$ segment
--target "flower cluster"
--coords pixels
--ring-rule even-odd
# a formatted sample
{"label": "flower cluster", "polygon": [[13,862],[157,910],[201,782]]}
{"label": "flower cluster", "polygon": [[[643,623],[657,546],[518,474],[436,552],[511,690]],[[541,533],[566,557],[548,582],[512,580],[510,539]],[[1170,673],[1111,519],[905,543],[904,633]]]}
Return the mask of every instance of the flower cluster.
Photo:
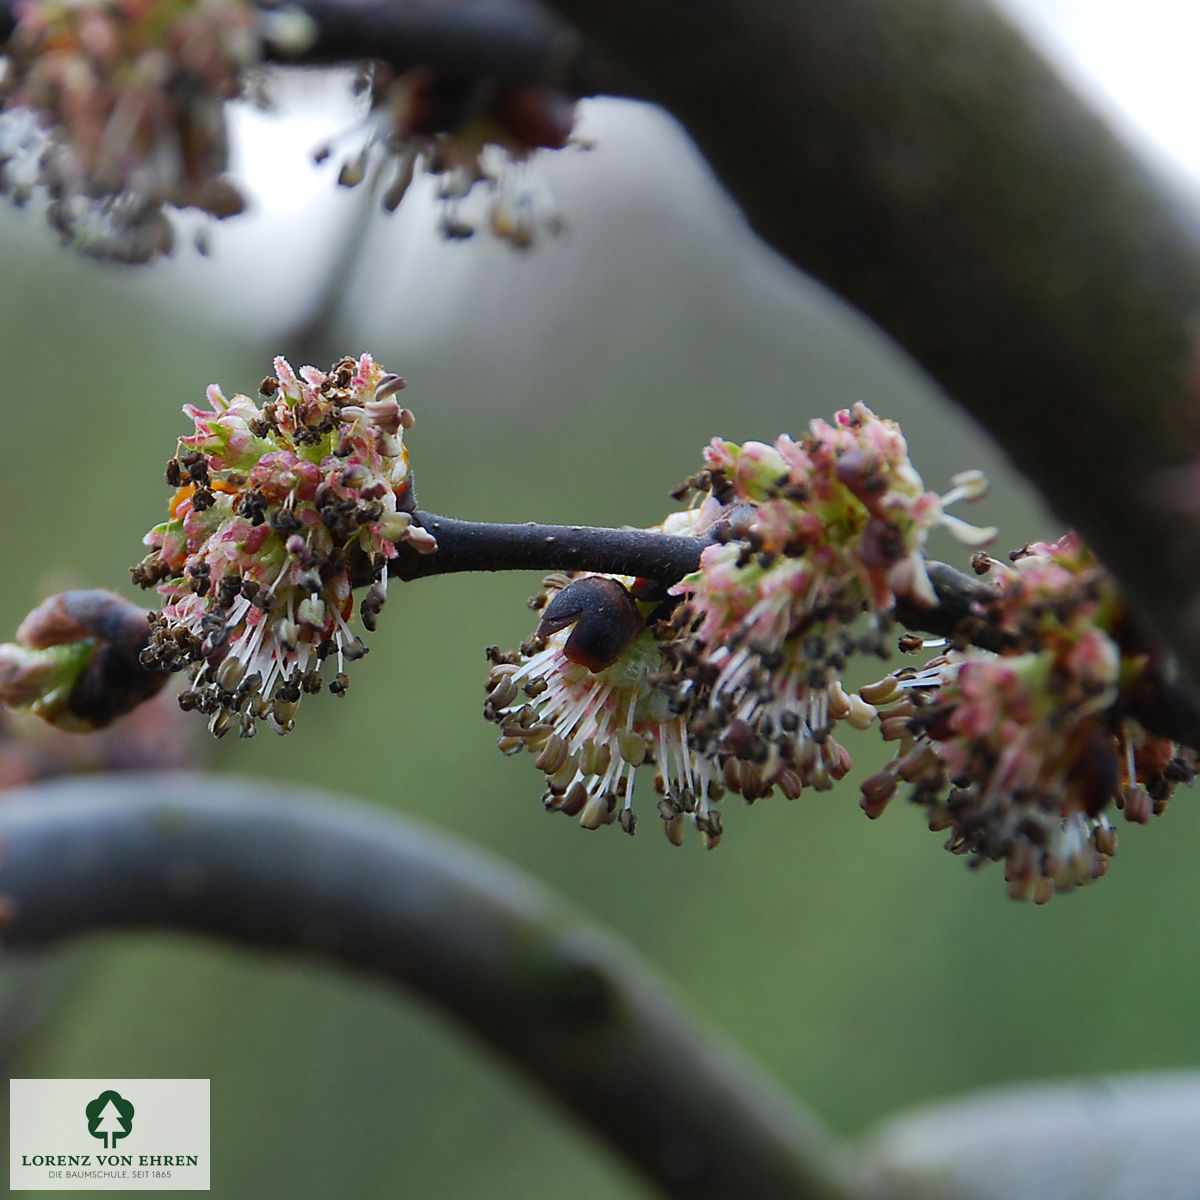
{"label": "flower cluster", "polygon": [[240,0],[30,0],[17,6],[17,25],[5,48],[7,67],[0,81],[0,186],[21,203],[39,183],[49,192],[49,219],[67,240],[86,253],[140,263],[171,250],[174,233],[163,206],[196,207],[219,218],[242,211],[243,197],[223,175],[228,158],[223,103],[239,93],[239,74],[258,57],[252,8]]}
{"label": "flower cluster", "polygon": [[688,714],[691,739],[697,751],[721,762],[727,788],[751,801],[777,787],[791,799],[807,786],[825,790],[849,771],[851,757],[831,734],[839,720],[861,729],[870,724],[875,710],[858,696],[846,695],[839,678],[853,653],[886,654],[884,635],[898,598],[933,603],[922,550],[930,530],[941,524],[966,541],[979,542],[994,536],[949,516],[944,509],[957,498],[982,496],[987,484],[977,472],[962,474],[946,497],[927,491],[911,463],[900,429],[860,404],[828,421],[816,420],[801,440],[781,436],[774,444],[713,441],[706,450],[705,469],[689,485],[708,489],[730,514],[718,541],[703,551],[699,570],[672,589],[684,601],[674,616],[675,635],[664,648],[675,669],[665,684],[675,708]]}
{"label": "flower cluster", "polygon": [[1004,861],[1011,895],[1040,902],[1103,875],[1117,842],[1108,810],[1122,808],[1128,821],[1143,823],[1163,811],[1176,784],[1194,777],[1194,755],[1176,744],[1147,732],[1131,710],[1131,699],[1156,660],[1129,625],[1113,581],[1073,532],[1056,543],[1036,543],[1015,554],[1011,567],[977,555],[976,569],[994,578],[995,593],[978,614],[1005,647],[998,655],[971,648],[944,652],[920,669],[906,668],[861,691],[880,710],[883,737],[898,743],[893,762],[862,784],[864,810],[875,818],[902,783],[912,784],[912,799],[928,808],[930,828],[949,831],[948,849],[977,861]]}
{"label": "flower cluster", "polygon": [[329,690],[340,696],[348,686],[343,665],[367,652],[352,628],[354,586],[368,586],[359,609],[364,626],[371,631],[386,596],[387,564],[403,541],[422,554],[436,549],[432,536],[412,521],[415,504],[402,433],[414,420],[395,398],[405,382],[365,356],[336,363],[327,374],[309,366],[296,373],[282,357],[261,387],[262,406],[242,394],[227,400],[215,385],[208,389],[209,411],[185,407],[196,428],[167,465],[166,480],[173,489],[168,519],[145,536],[152,552],[131,570],[135,583],[156,588],[167,604],[151,618],[151,635],[142,663],[153,668],[191,671],[191,685],[180,694],[180,703],[210,716],[210,730],[219,737],[233,727],[251,737],[260,718],[281,734],[290,731],[301,695],[321,690],[323,660],[334,658],[338,670]]}
{"label": "flower cluster", "polygon": [[[520,250],[532,245],[539,231],[556,232],[560,222],[553,197],[529,162],[536,149],[561,149],[569,143],[575,120],[575,104],[564,93],[549,87],[504,84],[497,81],[448,79],[426,68],[415,68],[396,77],[378,63],[365,82],[370,96],[366,141],[340,165],[339,183],[348,187],[359,185],[376,159],[384,209],[392,212],[400,203],[419,170],[437,177],[441,207],[440,230],[447,239],[460,240],[473,236],[477,222],[469,211],[468,200],[474,192],[486,194],[486,223],[492,232]],[[327,145],[316,152],[319,162],[332,152]]]}
{"label": "flower cluster", "polygon": [[542,615],[536,635],[516,653],[501,654],[493,647],[484,715],[501,726],[500,750],[508,755],[529,749],[547,780],[542,801],[547,809],[578,817],[584,828],[594,829],[615,821],[631,835],[638,821],[632,806],[637,768],[654,769],[659,812],[669,838],[678,845],[688,821],[697,827],[709,847],[722,839],[721,817],[712,806],[725,791],[711,761],[691,752],[685,716],[673,710],[658,682],[666,666],[657,640],[654,616],[667,598],[662,590],[648,581],[594,574],[548,576],[531,605]]}
{"label": "flower cluster", "polygon": [[[494,655],[487,715],[502,724],[502,750],[533,749],[547,778],[546,807],[576,813],[589,828],[617,819],[631,832],[633,769],[643,761],[655,765],[660,813],[674,842],[688,820],[715,846],[722,828],[713,804],[729,791],[751,801],[778,789],[792,799],[806,787],[826,789],[850,771],[850,755],[831,733],[837,721],[866,729],[877,714],[873,706],[842,688],[841,672],[853,652],[885,653],[883,632],[898,597],[934,600],[921,552],[929,530],[941,524],[975,542],[991,536],[946,516],[947,503],[984,492],[983,477],[968,473],[945,498],[926,490],[910,462],[900,429],[859,405],[828,422],[814,421],[806,437],[742,445],[716,440],[707,449],[704,470],[684,487],[705,494],[701,504],[664,522],[662,533],[689,533],[707,541],[698,570],[665,593],[643,580],[555,577],[534,604],[543,614],[536,637],[515,656]],[[606,652],[597,656],[588,649],[598,640]]]}

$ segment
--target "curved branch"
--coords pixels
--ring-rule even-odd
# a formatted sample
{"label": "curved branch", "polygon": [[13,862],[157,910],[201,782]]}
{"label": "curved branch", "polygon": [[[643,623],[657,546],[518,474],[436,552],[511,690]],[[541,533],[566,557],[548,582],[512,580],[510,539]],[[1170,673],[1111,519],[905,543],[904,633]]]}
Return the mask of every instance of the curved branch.
{"label": "curved branch", "polygon": [[811,1118],[680,1010],[645,964],[569,910],[565,901],[483,854],[404,820],[289,787],[180,774],[138,774],[51,783],[7,792],[0,819],[4,850],[0,884],[8,900],[3,936],[8,948],[40,947],[99,930],[130,929],[198,933],[372,972],[415,992],[471,1029],[618,1151],[667,1195],[682,1198],[845,1198],[867,1194]]}
{"label": "curved branch", "polygon": [[[1068,522],[1080,528],[1120,579],[1127,594],[1179,654],[1194,681],[1200,679],[1200,466],[1200,242],[1194,217],[1058,78],[1005,20],[978,0],[921,0],[890,6],[874,0],[719,1],[698,11],[675,0],[638,4],[553,0],[552,6],[625,73],[622,90],[654,98],[680,118],[758,231],[779,250],[862,309],[989,429]],[[439,22],[453,9],[501,22],[500,56],[539,78],[552,44],[576,47],[580,63],[596,61],[532,0],[437,5]],[[374,0],[308,0],[319,25],[368,19],[404,28],[424,6]],[[452,62],[455,36],[472,65],[474,40],[460,32],[438,44]],[[574,77],[575,91],[592,91],[606,80],[581,73]]]}

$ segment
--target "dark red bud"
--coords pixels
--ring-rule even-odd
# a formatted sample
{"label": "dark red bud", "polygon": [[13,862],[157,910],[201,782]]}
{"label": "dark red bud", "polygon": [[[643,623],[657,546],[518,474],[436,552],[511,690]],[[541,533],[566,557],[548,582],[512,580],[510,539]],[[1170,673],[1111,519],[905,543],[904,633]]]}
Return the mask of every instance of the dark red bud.
{"label": "dark red bud", "polygon": [[587,576],[572,582],[558,592],[544,609],[537,633],[543,639],[569,626],[575,625],[562,650],[566,658],[597,673],[616,662],[643,630],[642,618],[629,591],[617,580],[602,576]]}
{"label": "dark red bud", "polygon": [[92,589],[67,592],[50,597],[29,614],[18,629],[17,640],[22,644],[37,649],[94,639],[97,652],[79,676],[68,702],[69,711],[76,717],[98,729],[159,693],[169,675],[164,672],[147,670],[140,665],[139,655],[149,635],[145,610],[108,591]]}

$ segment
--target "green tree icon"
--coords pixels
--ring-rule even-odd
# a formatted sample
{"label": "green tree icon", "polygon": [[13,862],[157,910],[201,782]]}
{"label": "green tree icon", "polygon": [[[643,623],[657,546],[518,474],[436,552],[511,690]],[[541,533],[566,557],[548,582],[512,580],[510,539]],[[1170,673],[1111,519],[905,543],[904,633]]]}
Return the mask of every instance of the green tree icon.
{"label": "green tree icon", "polygon": [[85,1110],[90,1135],[104,1140],[105,1149],[113,1149],[117,1140],[126,1137],[131,1132],[135,1106],[114,1090],[106,1090],[86,1105]]}

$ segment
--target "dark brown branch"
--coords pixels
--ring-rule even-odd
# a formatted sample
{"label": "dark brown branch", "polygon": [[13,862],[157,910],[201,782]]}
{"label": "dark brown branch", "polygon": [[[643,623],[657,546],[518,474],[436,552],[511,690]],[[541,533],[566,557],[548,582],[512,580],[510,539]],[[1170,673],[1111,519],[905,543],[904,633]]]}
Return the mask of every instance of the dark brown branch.
{"label": "dark brown branch", "polygon": [[983,621],[984,605],[995,596],[992,585],[975,576],[969,576],[944,563],[928,560],[925,565],[939,603],[932,607],[923,606],[907,598],[899,598],[895,612],[897,620],[908,629],[940,637],[967,636],[972,645],[996,653],[1009,648],[1011,640],[999,630]]}
{"label": "dark brown branch", "polygon": [[[351,62],[368,58],[379,59],[402,71],[416,66],[431,68],[446,78],[556,87],[576,96],[593,94],[612,83],[612,76],[585,49],[578,35],[563,19],[533,0],[348,0],[266,0],[260,5],[265,14],[266,54],[277,62],[310,65]],[[271,19],[280,14],[303,13],[310,19],[309,35],[293,43],[275,33],[289,27]]]}
{"label": "dark brown branch", "polygon": [[4,853],[0,885],[13,911],[3,931],[7,948],[46,947],[83,934],[111,930],[161,930],[204,935],[371,972],[410,990],[458,1020],[619,1152],[667,1196],[697,1200],[842,1199],[867,1193],[813,1119],[681,1010],[647,965],[569,909],[567,902],[479,851],[344,801],[254,781],[140,773],[53,783],[7,792],[0,814]]}
{"label": "dark brown branch", "polygon": [[438,540],[437,552],[422,556],[403,544],[400,557],[389,563],[389,573],[406,581],[431,575],[470,571],[531,570],[591,571],[642,577],[669,585],[696,569],[707,539],[666,535],[637,529],[615,529],[535,524],[503,524],[460,520],[418,511],[416,520]]}
{"label": "dark brown branch", "polygon": [[[673,536],[644,530],[463,521],[418,510],[415,520],[437,538],[437,551],[424,555],[401,542],[399,556],[389,562],[389,575],[407,581],[440,574],[503,570],[588,571],[648,578],[667,587],[698,568],[702,550],[716,539],[713,533],[701,537]],[[977,576],[965,574],[942,562],[927,559],[926,568],[938,602],[931,607],[900,597],[895,610],[896,620],[908,630],[950,638],[994,653],[1012,649],[1012,638],[988,619],[988,601],[995,599],[992,586]],[[1145,674],[1130,711],[1151,732],[1200,750],[1200,708],[1193,689],[1159,671]],[[369,582],[369,574],[355,582]]]}

